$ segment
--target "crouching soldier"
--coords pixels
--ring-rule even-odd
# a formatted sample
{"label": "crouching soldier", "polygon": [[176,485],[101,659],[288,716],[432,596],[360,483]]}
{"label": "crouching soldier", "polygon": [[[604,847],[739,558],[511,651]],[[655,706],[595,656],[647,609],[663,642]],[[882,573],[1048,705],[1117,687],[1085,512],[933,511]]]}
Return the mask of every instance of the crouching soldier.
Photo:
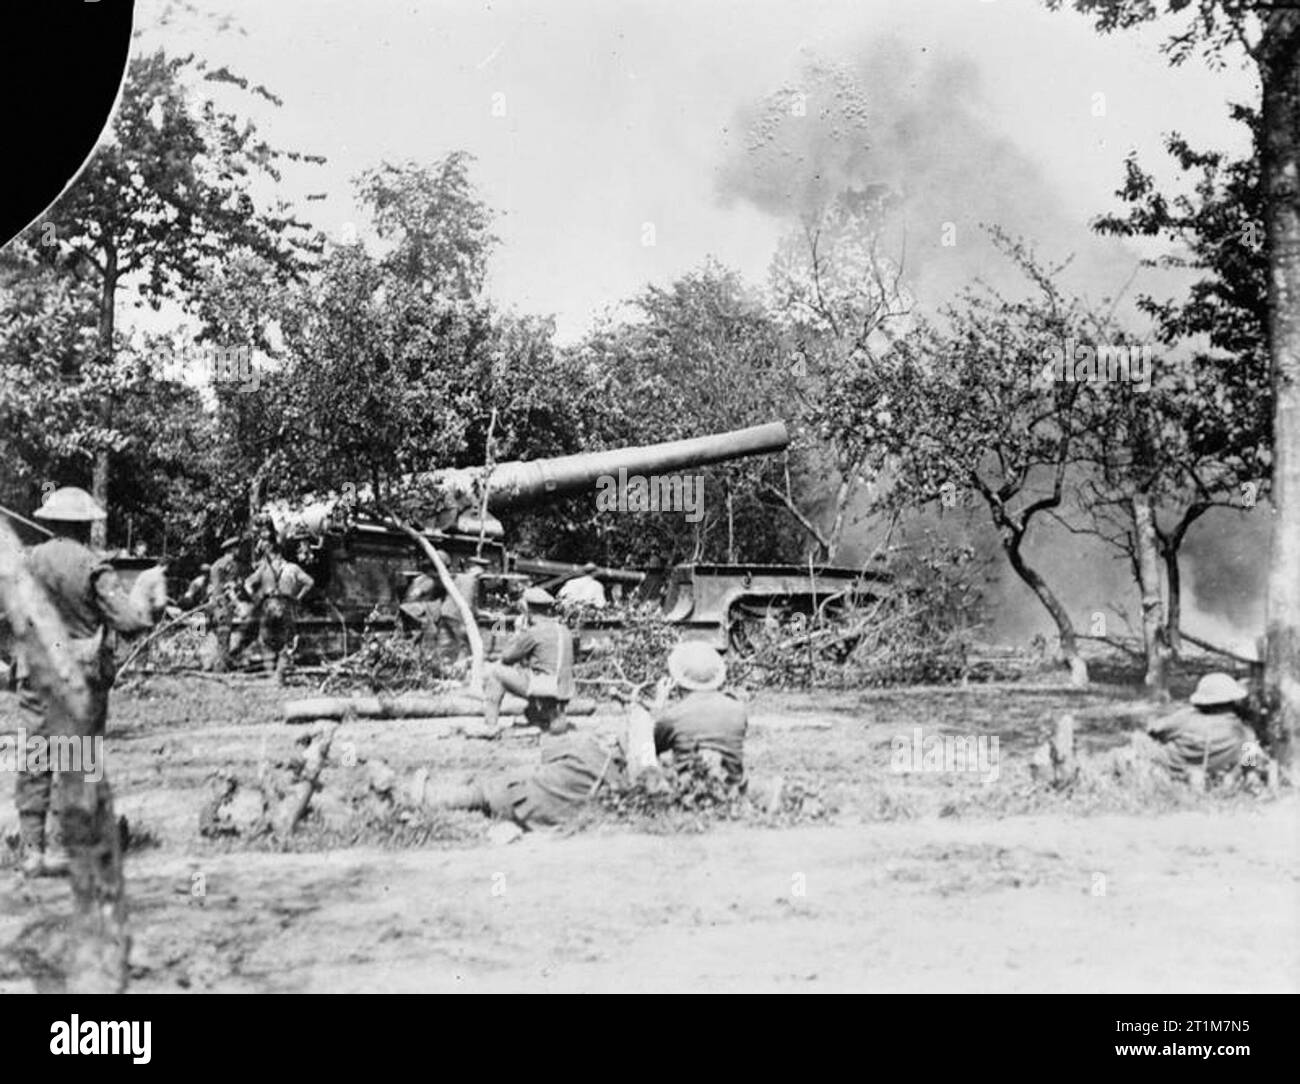
{"label": "crouching soldier", "polygon": [[1265,757],[1251,729],[1247,726],[1249,691],[1227,673],[1210,673],[1201,679],[1186,705],[1169,715],[1154,720],[1146,727],[1149,740],[1141,743],[1147,756],[1177,780],[1196,778],[1207,779],[1225,775],[1239,768],[1263,768]]}
{"label": "crouching soldier", "polygon": [[553,615],[555,599],[542,588],[530,587],[523,593],[524,627],[505,645],[500,662],[492,664],[485,675],[485,721],[490,730],[498,729],[501,704],[507,692],[523,698],[543,698],[565,704],[573,697],[573,635],[570,629]]}
{"label": "crouching soldier", "polygon": [[[91,717],[87,737],[101,739],[105,734],[109,692],[114,676],[112,630],[126,634],[150,629],[154,619],[145,603],[128,595],[108,562],[88,547],[90,524],[106,515],[88,493],[73,486],[56,489],[33,515],[50,524],[55,537],[30,549],[26,561],[33,578],[44,587],[68,634],[67,651],[73,663],[81,669],[90,695]],[[46,854],[46,823],[51,804],[56,764],[42,769],[26,769],[16,779],[16,802],[20,825],[21,871],[28,876],[56,875],[67,871],[66,856]],[[29,736],[48,737],[56,731],[51,706],[25,681],[19,694]]]}

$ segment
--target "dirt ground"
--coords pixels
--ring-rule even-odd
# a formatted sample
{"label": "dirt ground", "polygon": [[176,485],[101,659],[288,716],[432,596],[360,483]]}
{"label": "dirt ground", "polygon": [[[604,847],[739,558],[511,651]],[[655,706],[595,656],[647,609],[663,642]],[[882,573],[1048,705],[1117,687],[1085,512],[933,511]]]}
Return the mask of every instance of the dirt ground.
{"label": "dirt ground", "polygon": [[[746,759],[759,780],[778,775],[818,791],[832,815],[782,828],[753,822],[627,824],[596,818],[567,832],[534,832],[507,846],[489,843],[487,820],[470,813],[452,815],[432,840],[364,839],[350,845],[312,821],[286,852],[264,841],[204,839],[197,824],[218,768],[252,780],[261,763],[288,756],[299,731],[279,718],[284,692],[261,680],[163,677],[114,693],[108,753],[110,775],[133,838],[127,869],[134,935],[132,989],[144,991],[1243,991],[1300,990],[1300,802],[1291,790],[1271,798],[1176,795],[1157,808],[1126,808],[1123,794],[1054,795],[1030,783],[1028,758],[1061,712],[1074,712],[1085,751],[1122,744],[1142,710],[1126,689],[1007,691],[984,689],[757,696]],[[334,742],[403,770],[425,763],[443,779],[535,760],[537,739],[520,734],[495,742],[432,735],[425,723],[346,722]],[[66,882],[23,883],[12,868],[0,868],[0,993],[34,989],[20,963],[24,925],[70,906]],[[970,772],[892,772],[892,742],[922,730],[999,737],[998,778],[986,783]],[[12,773],[0,773],[0,833],[13,831]],[[0,736],[21,725],[13,696],[0,693]],[[618,726],[617,708],[579,722],[605,731]]]}

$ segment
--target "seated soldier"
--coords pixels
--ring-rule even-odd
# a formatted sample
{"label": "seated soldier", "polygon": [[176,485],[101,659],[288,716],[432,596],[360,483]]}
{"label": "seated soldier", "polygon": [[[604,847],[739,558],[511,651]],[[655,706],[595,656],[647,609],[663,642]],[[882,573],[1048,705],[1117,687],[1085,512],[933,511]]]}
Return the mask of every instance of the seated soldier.
{"label": "seated soldier", "polygon": [[1245,724],[1249,692],[1227,673],[1210,673],[1202,678],[1189,698],[1189,704],[1164,717],[1153,720],[1147,727],[1147,733],[1153,741],[1149,745],[1152,759],[1177,779],[1188,779],[1191,772],[1199,770],[1208,777],[1225,774],[1256,755],[1255,735]]}
{"label": "seated soldier", "polygon": [[564,822],[595,796],[602,786],[618,790],[626,786],[625,757],[621,743],[605,743],[590,734],[571,732],[563,736],[544,735],[539,767],[519,770],[458,785],[429,783],[427,768],[418,770],[405,788],[404,797],[417,806],[438,809],[458,808],[479,811],[499,819],[509,820],[525,828],[553,826]]}
{"label": "seated soldier", "polygon": [[[647,707],[653,717],[655,749],[657,753],[671,752],[676,760],[685,761],[701,753],[712,753],[718,755],[726,781],[734,783],[744,782],[743,746],[748,720],[746,705],[734,696],[722,691],[726,678],[726,665],[718,652],[707,644],[689,642],[676,645],[667,659],[668,676],[658,684],[656,700]],[[676,689],[686,693],[670,704],[669,696]]]}
{"label": "seated soldier", "polygon": [[553,615],[554,598],[542,588],[530,587],[523,593],[524,627],[505,645],[500,662],[492,664],[485,675],[485,721],[490,729],[498,729],[501,704],[507,691],[522,698],[545,697],[564,703],[573,697],[573,636],[571,631]]}

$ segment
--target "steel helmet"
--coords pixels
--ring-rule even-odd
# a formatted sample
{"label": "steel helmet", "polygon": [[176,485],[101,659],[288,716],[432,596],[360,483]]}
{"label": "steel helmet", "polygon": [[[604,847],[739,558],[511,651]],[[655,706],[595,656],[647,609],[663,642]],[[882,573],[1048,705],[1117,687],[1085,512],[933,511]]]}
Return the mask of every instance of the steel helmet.
{"label": "steel helmet", "polygon": [[1238,702],[1248,698],[1249,693],[1239,682],[1227,673],[1215,672],[1203,676],[1189,699],[1190,703],[1197,706],[1212,706]]}
{"label": "steel helmet", "polygon": [[89,522],[106,519],[106,514],[90,494],[78,487],[61,487],[49,494],[41,505],[33,514],[35,518],[49,521],[68,522]]}
{"label": "steel helmet", "polygon": [[675,645],[668,658],[667,667],[670,675],[677,684],[689,690],[700,691],[716,690],[722,687],[726,679],[726,668],[723,659],[713,647],[703,642],[688,642]]}

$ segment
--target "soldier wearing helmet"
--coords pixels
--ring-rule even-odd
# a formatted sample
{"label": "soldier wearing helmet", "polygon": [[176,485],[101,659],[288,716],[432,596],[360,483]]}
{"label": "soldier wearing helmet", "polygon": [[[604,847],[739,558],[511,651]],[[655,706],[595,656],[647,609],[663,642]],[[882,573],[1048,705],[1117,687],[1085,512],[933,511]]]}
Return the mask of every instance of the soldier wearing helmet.
{"label": "soldier wearing helmet", "polygon": [[680,763],[701,754],[717,759],[723,777],[728,783],[744,782],[743,746],[748,724],[747,709],[744,703],[723,689],[726,683],[726,665],[720,654],[708,644],[688,641],[674,647],[667,660],[668,675],[658,683],[655,700],[646,706],[653,718],[655,752],[670,753]]}
{"label": "soldier wearing helmet", "polygon": [[1195,771],[1207,776],[1221,775],[1259,756],[1254,733],[1247,727],[1249,691],[1227,673],[1210,673],[1201,679],[1186,706],[1149,724],[1146,733],[1156,742],[1152,757],[1176,778],[1185,780]]}
{"label": "soldier wearing helmet", "polygon": [[[88,547],[91,522],[104,519],[105,513],[86,491],[72,486],[54,490],[33,516],[49,524],[55,536],[31,549],[27,555],[28,570],[45,589],[68,634],[67,650],[74,664],[80,667],[90,692],[92,717],[89,737],[103,737],[106,725],[109,691],[114,676],[112,630],[124,633],[143,631],[154,623],[148,607],[126,593],[108,561]],[[21,869],[28,876],[52,875],[66,871],[66,859],[46,854],[46,825],[54,779],[53,771],[28,769],[18,775],[15,792],[20,825]],[[52,732],[49,707],[39,693],[24,682],[19,702],[28,720],[28,735],[47,736]]]}

